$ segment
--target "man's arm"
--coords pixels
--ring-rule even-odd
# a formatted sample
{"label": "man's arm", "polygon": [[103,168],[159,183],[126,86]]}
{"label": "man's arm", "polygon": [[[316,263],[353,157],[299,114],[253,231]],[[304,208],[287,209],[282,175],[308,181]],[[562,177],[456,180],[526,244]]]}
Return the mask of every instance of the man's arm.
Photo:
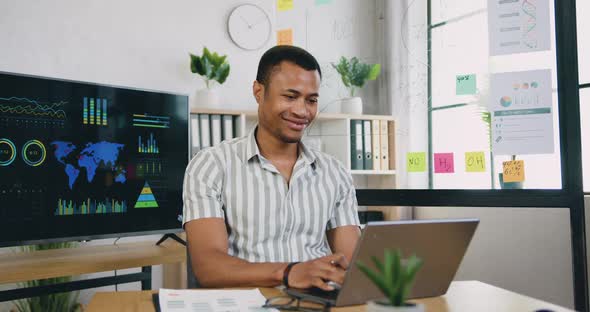
{"label": "man's arm", "polygon": [[[271,286],[276,286],[282,283],[283,273],[288,263],[253,263],[228,255],[227,251],[228,245],[228,240],[225,223],[222,218],[204,218],[190,221],[185,224],[193,270],[201,285],[205,287]],[[340,253],[329,256],[298,264],[293,267],[289,276],[289,286],[299,288],[306,288],[314,286],[327,290],[333,290],[326,283],[327,279],[342,283],[344,278],[344,270],[331,265],[332,260],[340,264],[344,256]]]}
{"label": "man's arm", "polygon": [[265,263],[253,264],[236,257],[229,256],[227,252],[228,246],[228,239],[225,222],[220,218],[205,218],[191,221],[185,224],[185,228],[189,244],[189,250],[191,257],[193,270],[201,285],[208,287],[243,286],[274,286],[279,285],[282,281],[282,273],[288,263]]}
{"label": "man's arm", "polygon": [[360,231],[358,226],[354,225],[348,225],[346,226],[341,226],[327,231],[328,242],[330,246],[333,253],[337,253],[342,254],[345,256],[348,263],[351,261],[360,235]]}

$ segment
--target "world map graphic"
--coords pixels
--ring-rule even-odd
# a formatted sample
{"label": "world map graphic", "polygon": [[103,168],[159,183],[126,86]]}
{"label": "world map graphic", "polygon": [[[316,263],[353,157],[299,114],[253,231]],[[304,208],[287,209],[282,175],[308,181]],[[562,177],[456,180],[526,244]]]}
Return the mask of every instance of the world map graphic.
{"label": "world map graphic", "polygon": [[68,185],[71,190],[78,179],[82,170],[86,170],[87,182],[92,183],[96,174],[97,168],[104,168],[115,173],[115,183],[126,183],[126,171],[119,164],[119,156],[121,151],[124,147],[124,144],[115,143],[103,141],[96,143],[87,143],[80,152],[78,147],[71,142],[61,141],[55,141],[50,143],[55,149],[54,154],[58,162],[64,165],[64,170],[68,177]]}

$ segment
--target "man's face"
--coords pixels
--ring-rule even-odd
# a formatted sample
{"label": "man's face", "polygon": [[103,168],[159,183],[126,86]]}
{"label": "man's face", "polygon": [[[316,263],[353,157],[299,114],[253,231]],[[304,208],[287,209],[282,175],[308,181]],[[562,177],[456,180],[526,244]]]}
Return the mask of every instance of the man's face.
{"label": "man's face", "polygon": [[318,71],[314,70],[310,71],[289,62],[283,62],[274,68],[266,86],[254,81],[254,94],[259,105],[258,111],[259,125],[285,143],[296,143],[300,141],[307,126],[312,122],[316,115],[319,95],[320,79]]}

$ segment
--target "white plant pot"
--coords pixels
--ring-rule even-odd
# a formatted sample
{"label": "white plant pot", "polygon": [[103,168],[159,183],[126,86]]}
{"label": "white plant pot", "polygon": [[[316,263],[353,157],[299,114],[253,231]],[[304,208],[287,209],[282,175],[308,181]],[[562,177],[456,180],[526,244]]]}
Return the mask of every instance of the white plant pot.
{"label": "white plant pot", "polygon": [[205,88],[205,89],[198,90],[196,93],[195,101],[193,103],[194,106],[199,107],[216,108],[218,107],[220,102],[218,92],[214,89],[209,89]]}
{"label": "white plant pot", "polygon": [[350,98],[345,98],[340,100],[341,110],[342,113],[355,114],[362,114],[363,110],[362,99],[359,97],[354,97]]}
{"label": "white plant pot", "polygon": [[411,304],[407,306],[400,307],[396,307],[388,305],[382,304],[380,300],[372,300],[367,302],[367,312],[424,312],[425,310],[423,304]]}

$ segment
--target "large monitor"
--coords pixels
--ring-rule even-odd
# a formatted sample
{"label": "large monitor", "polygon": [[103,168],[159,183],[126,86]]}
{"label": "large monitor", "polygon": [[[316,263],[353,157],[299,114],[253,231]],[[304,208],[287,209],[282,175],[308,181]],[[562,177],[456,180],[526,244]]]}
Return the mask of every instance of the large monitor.
{"label": "large monitor", "polygon": [[139,90],[94,84],[4,73],[0,73],[0,247],[52,240],[77,240],[175,231],[181,228],[182,194],[183,174],[188,161],[188,96]]}

